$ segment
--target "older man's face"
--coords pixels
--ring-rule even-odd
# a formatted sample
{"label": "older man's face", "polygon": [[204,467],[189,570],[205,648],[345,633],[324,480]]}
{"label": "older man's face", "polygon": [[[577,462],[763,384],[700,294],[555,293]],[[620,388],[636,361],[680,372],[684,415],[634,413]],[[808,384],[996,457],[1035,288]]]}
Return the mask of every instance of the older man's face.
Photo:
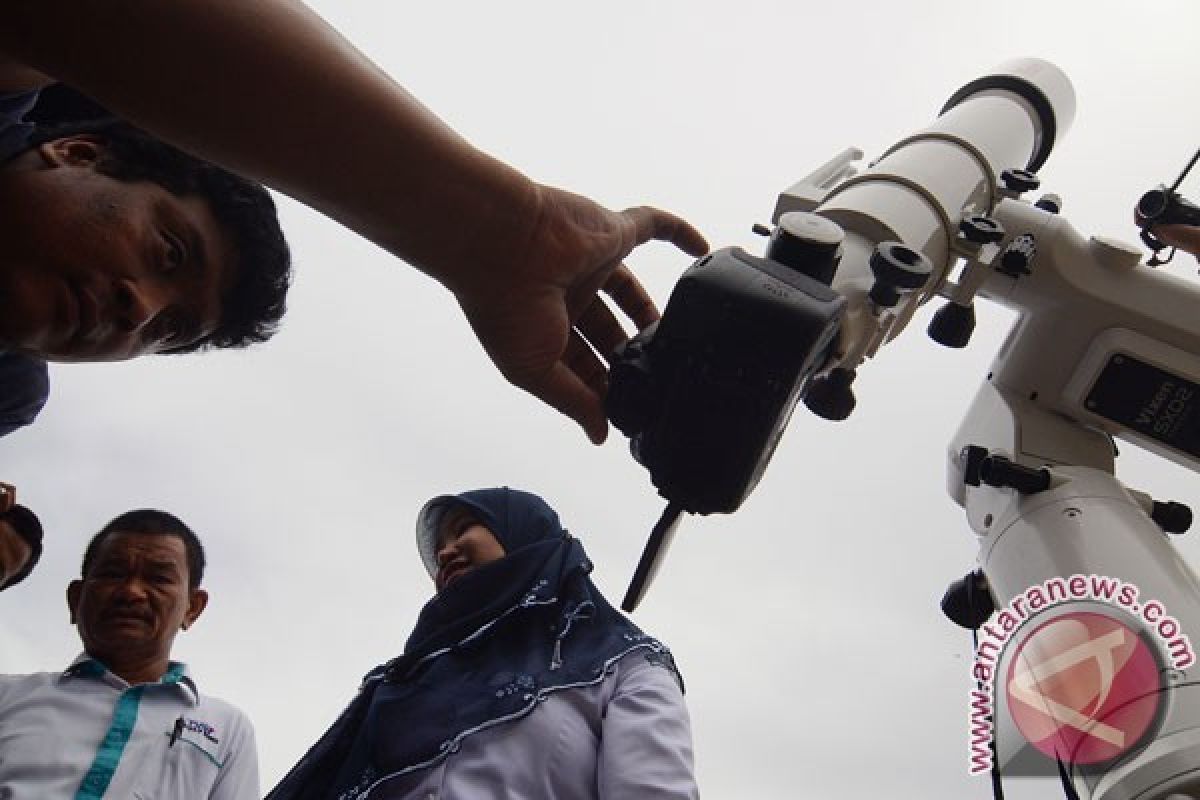
{"label": "older man's face", "polygon": [[8,521],[0,520],[0,589],[5,588],[11,579],[24,568],[32,554],[32,548],[16,531]]}
{"label": "older man's face", "polygon": [[185,543],[178,536],[124,533],[114,533],[104,539],[86,576],[80,581],[73,581],[68,590],[68,600],[72,616],[88,654],[109,665],[136,660],[168,659],[176,634],[195,620],[203,609],[206,598],[202,589],[190,589]]}

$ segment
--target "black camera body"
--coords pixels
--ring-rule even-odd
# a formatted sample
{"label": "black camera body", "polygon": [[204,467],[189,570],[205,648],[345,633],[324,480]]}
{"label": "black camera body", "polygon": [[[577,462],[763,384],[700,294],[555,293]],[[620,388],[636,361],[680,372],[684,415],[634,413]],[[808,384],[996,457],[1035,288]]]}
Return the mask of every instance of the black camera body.
{"label": "black camera body", "polygon": [[838,332],[846,301],[819,279],[773,259],[755,257],[738,248],[725,248],[702,257],[679,278],[659,322],[646,328],[617,351],[612,364],[606,408],[612,423],[630,438],[633,457],[649,470],[653,484],[664,498],[691,513],[734,512],[757,484],[795,407],[814,373],[821,368]]}

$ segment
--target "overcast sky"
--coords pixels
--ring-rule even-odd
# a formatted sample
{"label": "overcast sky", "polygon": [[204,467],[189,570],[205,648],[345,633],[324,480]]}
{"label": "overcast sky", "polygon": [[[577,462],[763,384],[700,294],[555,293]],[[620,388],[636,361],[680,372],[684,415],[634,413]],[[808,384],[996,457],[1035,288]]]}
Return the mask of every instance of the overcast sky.
{"label": "overcast sky", "polygon": [[[618,601],[662,503],[619,434],[595,449],[573,425],[506,384],[483,355],[448,293],[424,276],[300,205],[280,198],[298,272],[284,329],[273,342],[246,352],[55,368],[53,398],[36,427],[0,441],[0,473],[46,523],[46,555],[28,582],[0,596],[0,673],[62,668],[79,650],[62,598],[89,535],[119,511],[150,505],[175,512],[195,527],[209,547],[211,604],[200,624],[177,640],[177,655],[192,662],[201,687],[247,709],[257,725],[264,789],[273,785],[350,698],[364,671],[398,653],[431,586],[415,554],[411,522],[418,506],[433,494],[502,483],[543,493],[594,557],[598,584]],[[687,216],[717,245],[762,250],[750,224],[768,221],[777,193],[848,145],[873,155],[929,122],[954,90],[1014,55],[1046,58],[1066,70],[1078,95],[1077,121],[1042,169],[1043,187],[1064,197],[1066,218],[1082,232],[1136,240],[1130,210],[1145,188],[1173,180],[1200,143],[1200,112],[1194,100],[1200,6],[1191,0],[1146,3],[954,2],[479,2],[393,3],[321,0],[317,10],[472,142],[541,180],[586,194],[613,208],[650,203]],[[936,606],[946,584],[973,566],[976,541],[944,489],[945,447],[1011,321],[1003,310],[980,307],[980,329],[967,351],[944,351],[923,335],[930,309],[859,375],[857,412],[841,425],[798,412],[758,490],[735,516],[689,519],[636,621],[672,645],[687,681],[701,788],[706,797],[990,797],[987,781],[965,773],[970,637],[944,619]],[[1195,476],[1125,446],[1118,474],[1156,496],[1200,505]],[[661,305],[689,259],[660,244],[640,250],[630,262]],[[1013,797],[1054,797],[1044,786],[1012,787]],[[1194,278],[1195,260],[1180,256],[1170,270]],[[1200,200],[1200,173],[1182,187]],[[353,147],[356,121],[347,118],[345,147]],[[1200,544],[1184,538],[1180,546],[1195,560]]]}

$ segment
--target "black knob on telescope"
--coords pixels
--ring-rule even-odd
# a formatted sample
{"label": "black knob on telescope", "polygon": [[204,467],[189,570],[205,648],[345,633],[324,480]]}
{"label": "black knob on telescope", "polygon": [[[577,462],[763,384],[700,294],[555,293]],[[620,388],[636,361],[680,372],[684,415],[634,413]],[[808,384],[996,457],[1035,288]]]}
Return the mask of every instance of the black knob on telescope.
{"label": "black knob on telescope", "polygon": [[923,286],[932,272],[932,265],[923,254],[899,242],[885,241],[878,244],[868,263],[875,277],[875,282],[869,293],[870,299],[880,306],[890,308],[899,302],[900,296]]}
{"label": "black knob on telescope", "polygon": [[1151,517],[1165,533],[1178,534],[1186,532],[1191,526],[1193,519],[1192,511],[1188,506],[1174,501],[1165,502],[1153,501]]}
{"label": "black knob on telescope", "polygon": [[804,403],[814,413],[823,418],[833,421],[842,421],[850,415],[857,403],[851,386],[856,374],[854,370],[842,368],[834,368],[827,376],[815,379],[809,385],[804,395]]}
{"label": "black knob on telescope", "polygon": [[1060,196],[1056,194],[1051,193],[1042,196],[1035,204],[1035,207],[1052,214],[1059,214],[1062,209],[1062,201]]}
{"label": "black knob on telescope", "polygon": [[968,241],[978,244],[987,244],[996,243],[1002,240],[1004,236],[1004,230],[999,222],[988,216],[980,214],[964,214],[960,220],[959,227],[960,231]]}
{"label": "black knob on telescope", "polygon": [[1008,245],[1002,255],[998,271],[1011,277],[1018,278],[1031,272],[1031,265],[1037,251],[1035,238],[1030,234],[1023,234],[1014,238]]}
{"label": "black knob on telescope", "polygon": [[941,610],[952,622],[970,630],[977,630],[991,615],[995,609],[994,600],[988,587],[986,579],[982,571],[977,569],[949,585],[941,601]]}
{"label": "black knob on telescope", "polygon": [[1000,488],[1012,488],[1022,494],[1035,494],[1048,489],[1052,482],[1051,472],[1044,468],[1032,468],[1011,461],[1001,456],[989,456],[980,461],[979,470],[979,477],[984,484]]}
{"label": "black knob on telescope", "polygon": [[1036,190],[1040,185],[1040,179],[1034,173],[1024,169],[1006,169],[1001,174],[1001,178],[1006,188],[1019,194],[1024,192]]}
{"label": "black knob on telescope", "polygon": [[927,329],[928,335],[936,342],[947,347],[959,349],[966,347],[973,333],[976,323],[975,311],[972,304],[962,305],[952,302],[948,302],[934,314]]}
{"label": "black knob on telescope", "polygon": [[818,215],[806,212],[788,212],[781,216],[778,226],[772,234],[766,252],[768,258],[792,268],[826,285],[830,285],[841,258],[844,235],[842,228],[832,221]]}

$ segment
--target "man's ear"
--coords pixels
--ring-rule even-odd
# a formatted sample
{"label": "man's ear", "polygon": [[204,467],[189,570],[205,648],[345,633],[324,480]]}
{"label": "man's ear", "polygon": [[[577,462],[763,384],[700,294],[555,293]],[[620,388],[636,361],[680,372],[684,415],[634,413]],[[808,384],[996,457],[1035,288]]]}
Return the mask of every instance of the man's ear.
{"label": "man's ear", "polygon": [[47,166],[85,166],[95,164],[104,152],[103,139],[93,134],[76,134],[44,142],[38,146],[38,152]]}
{"label": "man's ear", "polygon": [[187,630],[191,626],[202,613],[207,606],[208,598],[208,594],[206,590],[198,588],[190,592],[189,601],[189,605],[184,617],[182,624],[182,629]]}
{"label": "man's ear", "polygon": [[68,607],[70,614],[70,623],[74,625],[77,621],[77,609],[80,601],[83,585],[81,580],[76,579],[70,582],[66,591],[66,596]]}

